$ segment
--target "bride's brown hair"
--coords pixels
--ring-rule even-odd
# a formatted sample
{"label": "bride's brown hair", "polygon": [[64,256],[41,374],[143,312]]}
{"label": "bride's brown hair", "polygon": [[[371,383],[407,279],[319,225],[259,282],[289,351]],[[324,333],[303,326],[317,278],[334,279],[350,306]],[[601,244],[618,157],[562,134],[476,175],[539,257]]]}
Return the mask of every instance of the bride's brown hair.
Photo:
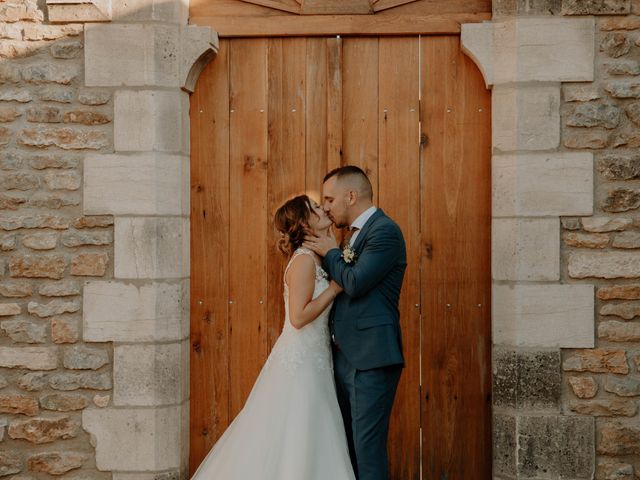
{"label": "bride's brown hair", "polygon": [[308,224],[310,215],[315,215],[310,198],[306,195],[299,195],[287,201],[276,211],[274,221],[276,229],[281,233],[277,245],[280,251],[285,255],[289,256],[298,248],[302,245]]}

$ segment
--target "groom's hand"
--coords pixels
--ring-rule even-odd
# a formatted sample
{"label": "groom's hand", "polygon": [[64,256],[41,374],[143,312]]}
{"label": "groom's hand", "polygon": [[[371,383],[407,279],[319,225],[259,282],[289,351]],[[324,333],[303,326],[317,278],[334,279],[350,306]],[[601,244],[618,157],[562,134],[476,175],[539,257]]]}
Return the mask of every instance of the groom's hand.
{"label": "groom's hand", "polygon": [[325,256],[327,252],[333,248],[339,248],[338,244],[332,229],[330,228],[325,236],[325,234],[319,235],[308,231],[302,246],[310,249],[319,255],[323,257]]}

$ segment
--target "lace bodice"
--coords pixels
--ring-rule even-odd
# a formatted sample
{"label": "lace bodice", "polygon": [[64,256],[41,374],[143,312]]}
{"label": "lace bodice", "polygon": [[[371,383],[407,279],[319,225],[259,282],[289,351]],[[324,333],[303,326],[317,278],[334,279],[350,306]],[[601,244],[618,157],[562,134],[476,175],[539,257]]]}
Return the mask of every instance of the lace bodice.
{"label": "lace bodice", "polygon": [[[282,362],[288,372],[293,373],[299,365],[306,361],[312,361],[318,369],[332,368],[330,341],[328,321],[331,304],[313,321],[298,330],[290,323],[289,310],[289,287],[283,278],[283,295],[285,310],[285,319],[282,332],[275,345],[268,361],[276,359]],[[313,298],[319,296],[329,285],[328,275],[314,258],[316,271]],[[284,276],[296,257],[304,254],[314,256],[310,250],[303,248],[299,248],[293,254],[285,270]]]}

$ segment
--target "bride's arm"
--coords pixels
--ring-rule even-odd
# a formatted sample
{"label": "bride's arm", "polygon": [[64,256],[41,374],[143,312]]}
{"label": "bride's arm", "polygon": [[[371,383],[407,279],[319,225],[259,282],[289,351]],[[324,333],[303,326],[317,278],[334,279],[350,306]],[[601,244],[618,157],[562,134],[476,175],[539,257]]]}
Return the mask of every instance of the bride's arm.
{"label": "bride's arm", "polygon": [[286,277],[289,293],[289,318],[291,323],[295,328],[299,329],[310,323],[317,318],[342,290],[338,284],[332,281],[327,289],[314,299],[312,299],[315,286],[315,261],[308,255],[298,255],[292,263],[287,272]]}

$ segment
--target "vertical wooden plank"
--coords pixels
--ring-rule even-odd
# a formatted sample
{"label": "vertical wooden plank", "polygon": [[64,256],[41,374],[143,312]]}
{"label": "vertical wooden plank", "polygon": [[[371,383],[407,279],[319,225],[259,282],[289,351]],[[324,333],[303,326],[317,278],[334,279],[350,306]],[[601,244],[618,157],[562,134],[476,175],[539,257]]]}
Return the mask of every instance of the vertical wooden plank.
{"label": "vertical wooden plank", "polygon": [[270,350],[281,332],[284,318],[284,307],[282,294],[283,284],[282,280],[284,268],[288,259],[283,257],[276,246],[279,235],[275,229],[273,221],[276,210],[285,200],[295,195],[304,193],[305,185],[305,102],[306,42],[305,38],[274,38],[269,40],[268,73],[268,122],[269,126],[268,177],[267,257],[268,261],[267,298],[268,350]]}
{"label": "vertical wooden plank", "polygon": [[423,130],[428,140],[423,151],[422,200],[423,207],[421,224],[422,238],[426,251],[422,261],[423,329],[424,346],[423,365],[423,387],[429,399],[423,398],[423,435],[425,478],[491,478],[490,355],[490,224],[491,220],[490,131],[490,96],[475,65],[460,51],[459,37],[422,37],[422,106]]}
{"label": "vertical wooden plank", "polygon": [[321,201],[322,180],[328,171],[327,113],[328,107],[327,103],[328,81],[327,58],[327,38],[307,38],[306,76],[306,161],[306,192],[317,201]]}
{"label": "vertical wooden plank", "polygon": [[242,407],[267,356],[266,324],[267,238],[267,109],[267,39],[238,39],[231,42],[230,57],[230,263],[230,302],[229,307],[230,329],[229,334],[230,356],[230,414],[233,418]]}
{"label": "vertical wooden plank", "polygon": [[197,87],[190,100],[191,142],[191,258],[190,327],[191,342],[190,359],[190,468],[191,475],[229,423],[228,341],[229,209],[229,143],[228,58],[229,42],[222,39],[217,57],[201,74]]}
{"label": "vertical wooden plank", "polygon": [[342,164],[342,133],[343,129],[342,112],[342,39],[338,37],[327,39],[327,152],[327,168],[331,170],[338,167]]}
{"label": "vertical wooden plank", "polygon": [[343,133],[342,152],[343,164],[349,164],[358,166],[366,172],[372,183],[374,194],[374,202],[377,202],[378,182],[378,37],[348,37],[343,40]]}
{"label": "vertical wooden plank", "polygon": [[[407,248],[407,268],[400,301],[400,314],[405,364],[393,409],[389,442],[391,478],[399,480],[420,479],[420,390],[420,281],[419,262],[420,254],[419,237],[420,217],[419,120],[418,37],[391,37],[379,39],[379,104],[378,108],[379,140],[379,204],[399,225],[403,232]],[[364,133],[359,145],[363,146],[367,137]]]}

